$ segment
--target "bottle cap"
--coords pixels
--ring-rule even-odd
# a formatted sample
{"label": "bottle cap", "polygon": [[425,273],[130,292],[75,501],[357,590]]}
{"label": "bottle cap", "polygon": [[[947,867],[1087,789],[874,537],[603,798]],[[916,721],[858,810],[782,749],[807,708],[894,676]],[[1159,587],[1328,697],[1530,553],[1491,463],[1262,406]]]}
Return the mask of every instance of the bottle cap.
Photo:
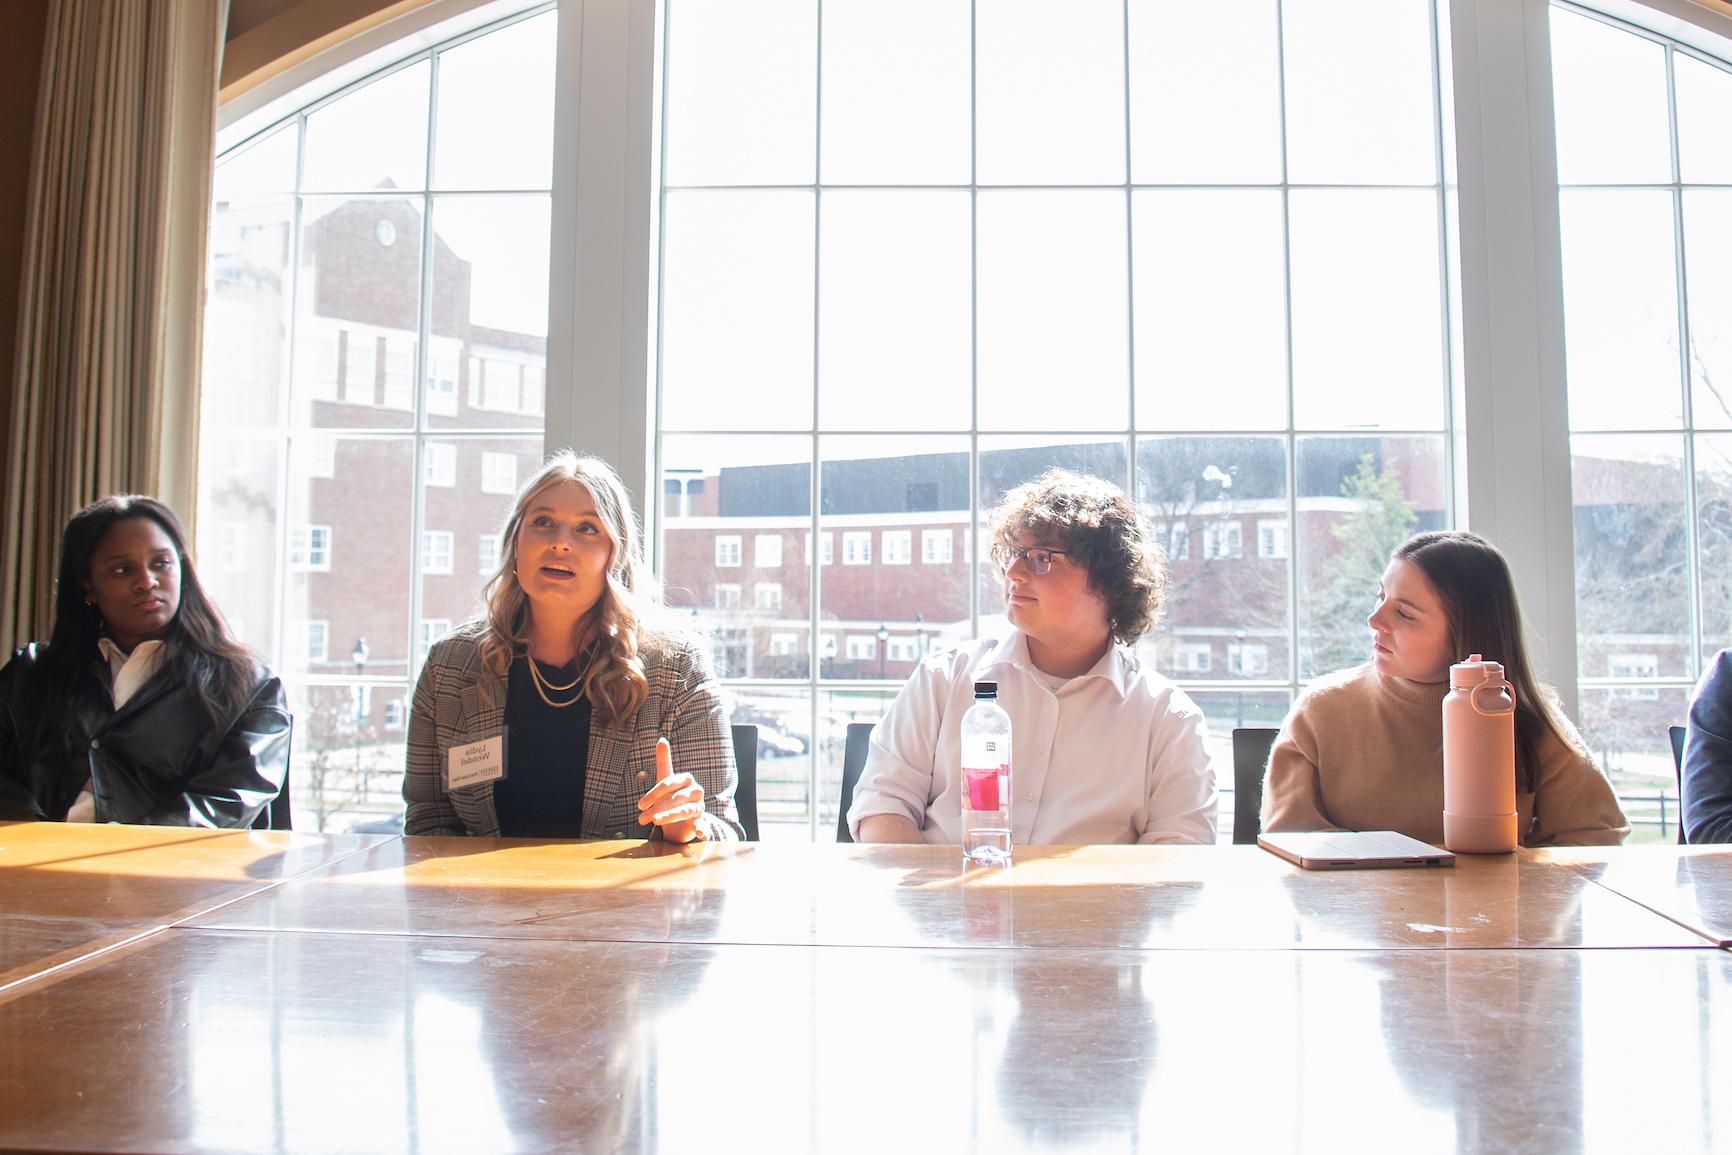
{"label": "bottle cap", "polygon": [[1480,654],[1474,653],[1462,662],[1450,666],[1449,671],[1451,689],[1470,689],[1486,682],[1497,683],[1505,680],[1504,669],[1500,662],[1484,660]]}
{"label": "bottle cap", "polygon": [[974,685],[974,696],[977,700],[982,699],[996,699],[997,685],[995,681],[976,681]]}

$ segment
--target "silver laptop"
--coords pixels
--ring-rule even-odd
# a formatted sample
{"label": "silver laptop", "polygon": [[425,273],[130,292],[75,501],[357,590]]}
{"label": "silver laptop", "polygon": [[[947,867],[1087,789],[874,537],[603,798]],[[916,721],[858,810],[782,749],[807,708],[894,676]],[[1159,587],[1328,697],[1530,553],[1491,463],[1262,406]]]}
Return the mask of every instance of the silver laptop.
{"label": "silver laptop", "polygon": [[1396,832],[1383,830],[1356,832],[1284,832],[1259,835],[1258,843],[1261,847],[1306,869],[1383,868],[1418,866],[1454,866],[1455,854]]}

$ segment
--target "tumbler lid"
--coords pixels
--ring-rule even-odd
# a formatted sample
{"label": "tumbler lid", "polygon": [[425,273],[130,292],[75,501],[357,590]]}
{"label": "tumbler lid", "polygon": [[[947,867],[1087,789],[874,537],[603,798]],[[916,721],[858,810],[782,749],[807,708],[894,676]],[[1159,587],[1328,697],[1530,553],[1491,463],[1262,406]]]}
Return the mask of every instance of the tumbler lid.
{"label": "tumbler lid", "polygon": [[1484,683],[1497,683],[1505,680],[1503,666],[1500,662],[1484,660],[1480,654],[1474,653],[1462,662],[1452,665],[1449,670],[1451,689],[1469,689]]}

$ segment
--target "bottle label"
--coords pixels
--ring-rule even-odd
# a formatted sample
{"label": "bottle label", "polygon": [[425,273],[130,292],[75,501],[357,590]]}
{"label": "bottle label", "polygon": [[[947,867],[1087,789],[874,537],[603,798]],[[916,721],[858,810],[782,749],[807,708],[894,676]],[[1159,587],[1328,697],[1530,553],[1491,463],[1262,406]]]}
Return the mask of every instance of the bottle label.
{"label": "bottle label", "polygon": [[1001,778],[1008,777],[1009,767],[1007,762],[1000,767],[964,767],[963,773],[969,808],[981,811],[995,811],[1001,809],[1000,790]]}

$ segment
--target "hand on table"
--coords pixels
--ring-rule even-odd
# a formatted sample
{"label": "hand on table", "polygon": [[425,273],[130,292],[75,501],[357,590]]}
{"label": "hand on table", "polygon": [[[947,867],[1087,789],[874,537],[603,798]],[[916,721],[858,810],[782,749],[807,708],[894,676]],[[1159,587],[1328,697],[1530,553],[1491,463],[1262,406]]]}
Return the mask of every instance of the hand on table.
{"label": "hand on table", "polygon": [[690,842],[702,835],[701,820],[705,812],[703,788],[690,773],[673,773],[670,747],[666,737],[658,739],[655,757],[657,782],[639,801],[639,824],[659,826],[665,840],[679,845]]}

